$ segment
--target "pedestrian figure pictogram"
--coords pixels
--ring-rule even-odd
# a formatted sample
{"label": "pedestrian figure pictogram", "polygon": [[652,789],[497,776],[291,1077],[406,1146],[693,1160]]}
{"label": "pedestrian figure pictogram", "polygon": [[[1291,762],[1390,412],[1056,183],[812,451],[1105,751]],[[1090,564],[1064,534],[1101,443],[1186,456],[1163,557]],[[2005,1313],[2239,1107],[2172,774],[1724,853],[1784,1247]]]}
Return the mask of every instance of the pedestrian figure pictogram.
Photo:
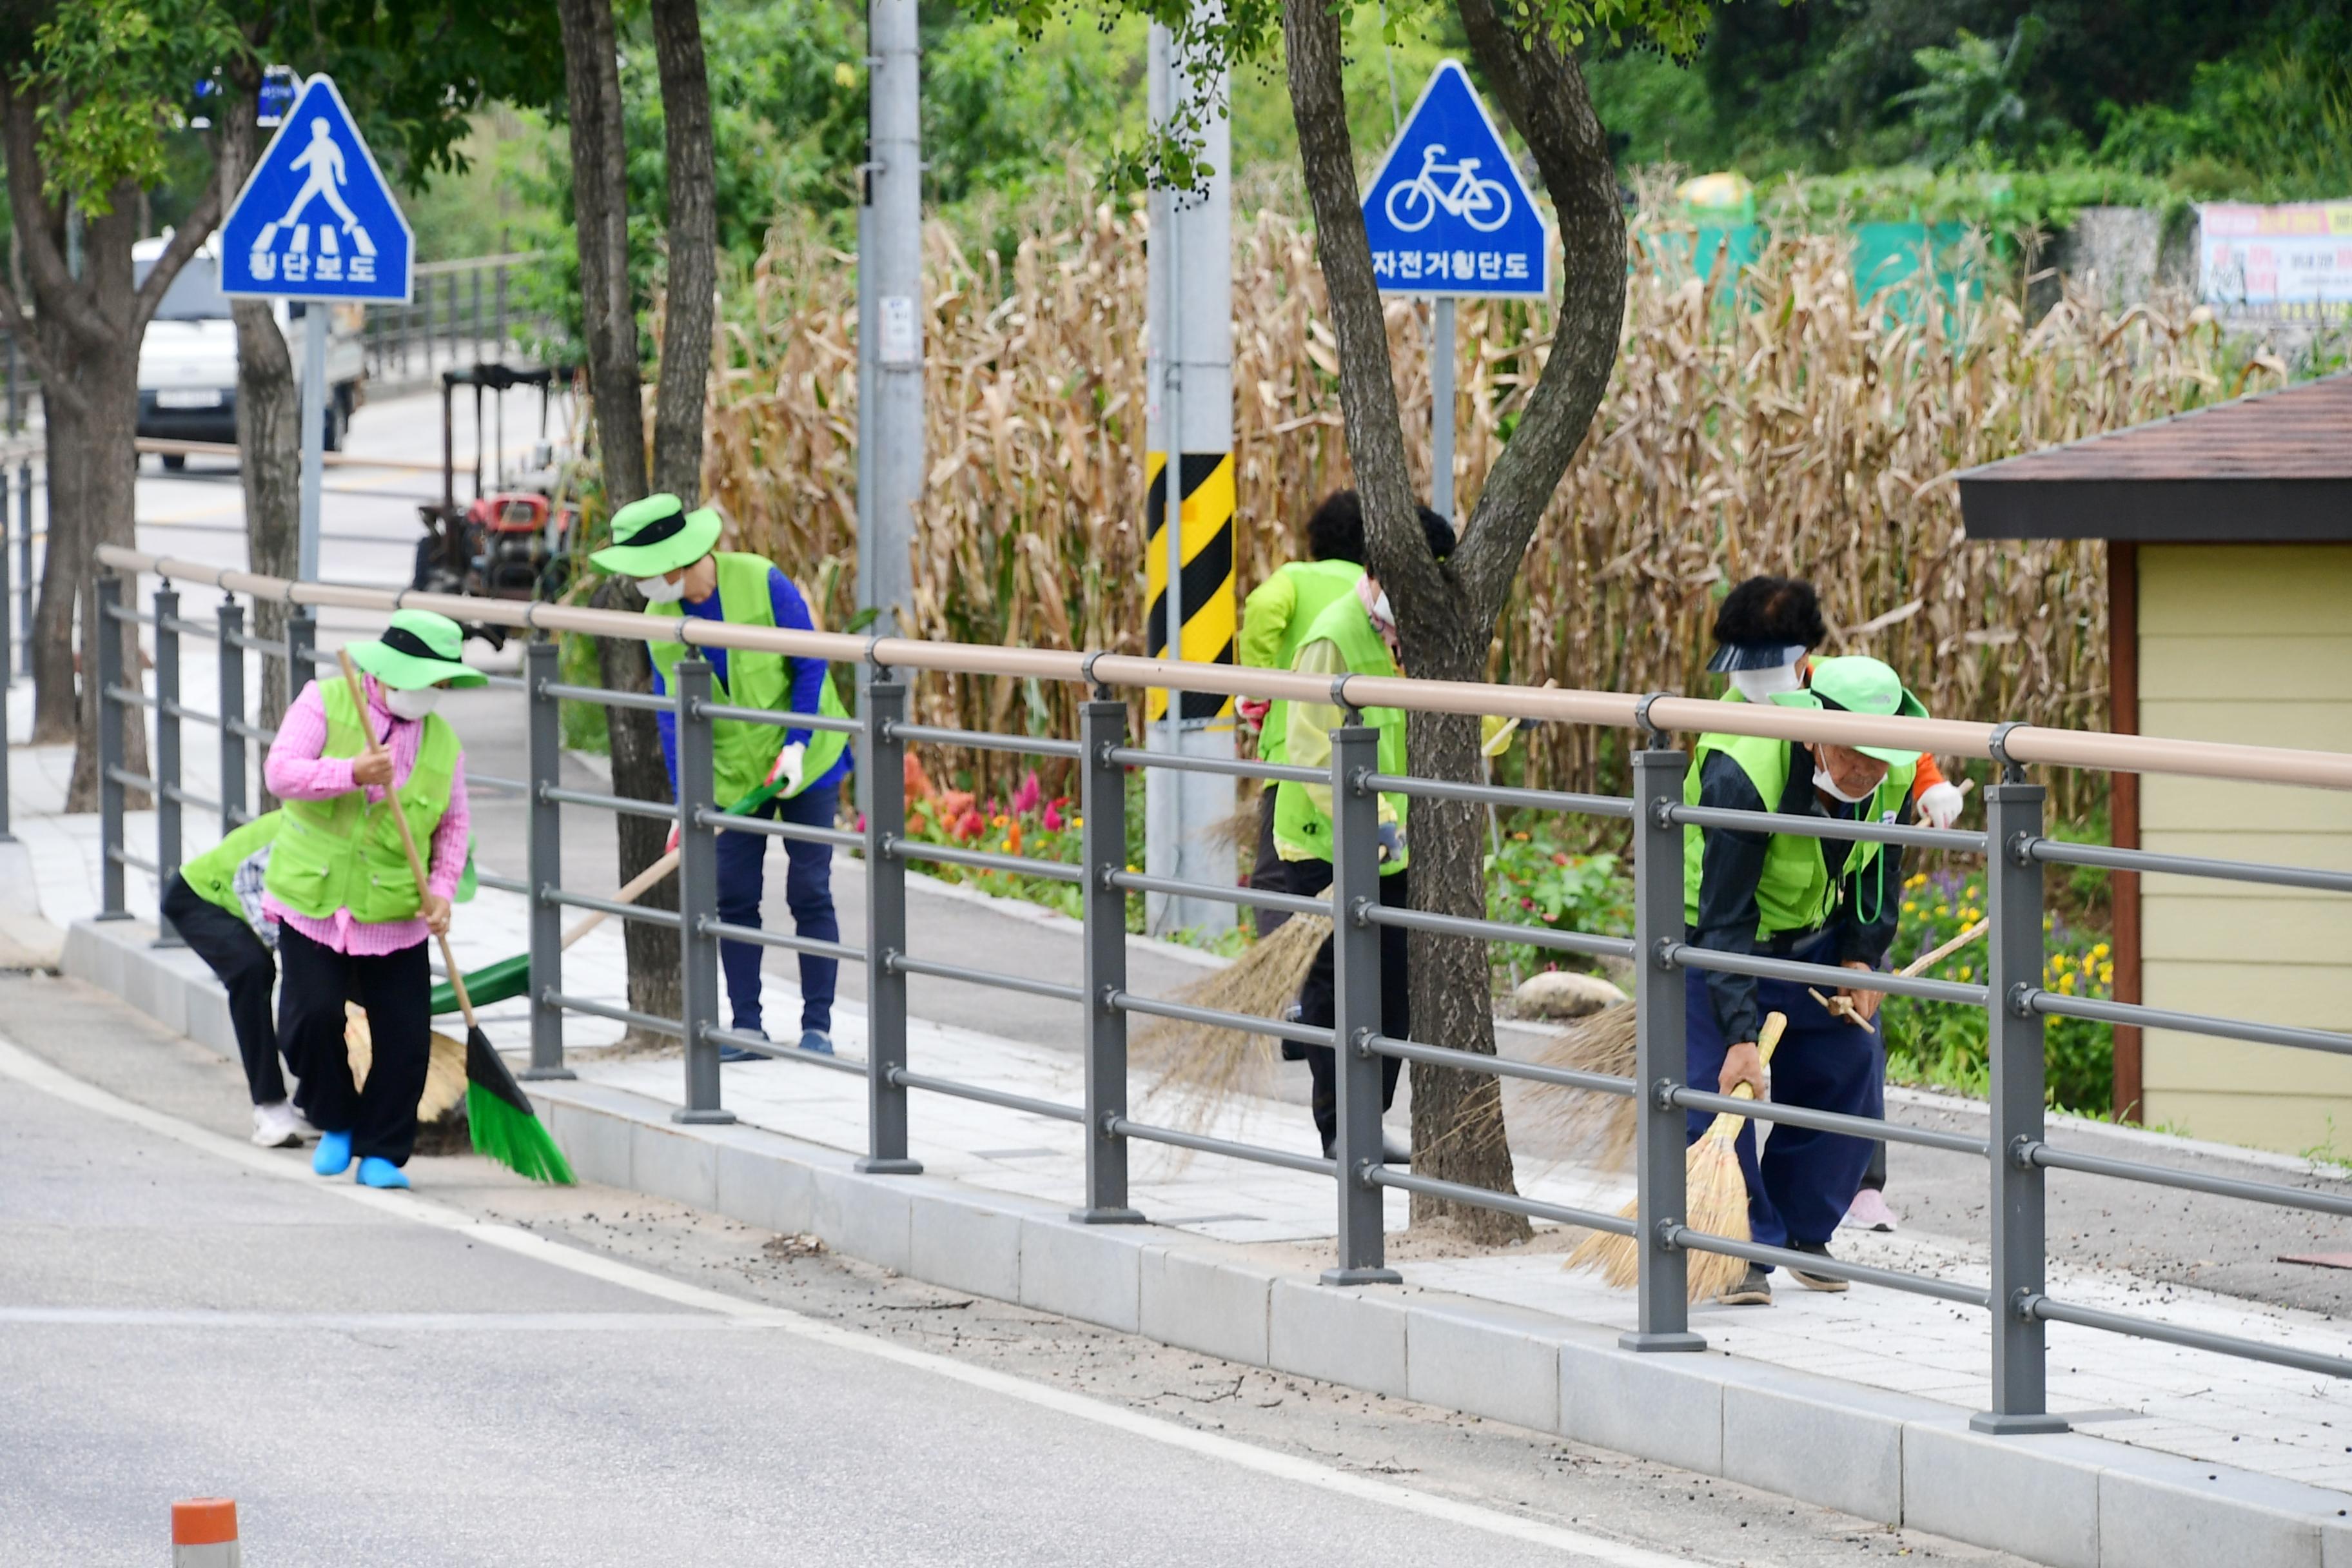
{"label": "pedestrian figure pictogram", "polygon": [[329,300],[407,300],[413,246],[407,225],[332,82],[321,75],[306,83],[223,225],[223,287],[225,293]]}

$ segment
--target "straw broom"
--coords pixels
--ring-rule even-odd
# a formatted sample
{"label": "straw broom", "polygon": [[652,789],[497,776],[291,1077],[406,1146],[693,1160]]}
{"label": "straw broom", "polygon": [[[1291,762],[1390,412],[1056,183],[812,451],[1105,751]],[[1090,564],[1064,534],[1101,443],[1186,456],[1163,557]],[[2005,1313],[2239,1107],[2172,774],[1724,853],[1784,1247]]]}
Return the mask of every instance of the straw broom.
{"label": "straw broom", "polygon": [[[444,962],[467,1027],[465,1047],[467,1120],[475,1150],[529,1179],[572,1185],[576,1180],[558,1145],[537,1118],[529,1099],[479,1027],[446,932],[438,936]],[[338,649],[338,657],[369,755],[384,754],[368,715],[363,685],[347,650]],[[421,894],[427,881],[425,868],[406,819],[396,784],[386,785],[385,795],[414,879]]]}
{"label": "straw broom", "polygon": [[[1735,1144],[1748,1117],[1726,1110],[1686,1152],[1685,1225],[1694,1231],[1743,1242],[1751,1238],[1748,1217],[1748,1194]],[[1638,1237],[1595,1232],[1580,1244],[1562,1266],[1567,1268],[1599,1268],[1613,1288],[1632,1288],[1638,1280],[1641,1247]],[[1686,1269],[1688,1300],[1712,1300],[1738,1282],[1747,1268],[1744,1260],[1715,1252],[1696,1252]],[[1763,1061],[1769,1065],[1788,1019],[1777,1011],[1767,1016],[1757,1041]],[[1754,1099],[1753,1087],[1742,1082],[1732,1090],[1733,1098]],[[1619,1212],[1626,1218],[1638,1218],[1638,1197]]]}
{"label": "straw broom", "polygon": [[[1631,1098],[1538,1084],[1530,1086],[1528,1110],[1521,1120],[1546,1140],[1567,1145],[1581,1162],[1622,1170],[1631,1157],[1637,1108]],[[1627,1079],[1636,1072],[1637,1008],[1630,1002],[1611,1006],[1547,1041],[1532,1059],[1541,1065]],[[1990,925],[1982,920],[1896,973],[1898,978],[1914,978],[1982,936]],[[1871,1028],[1839,997],[1812,993],[1825,1009],[1863,1027]]]}
{"label": "straw broom", "polygon": [[[1175,1118],[1198,1129],[1237,1096],[1264,1094],[1269,1089],[1278,1058],[1278,1043],[1270,1037],[1179,1020],[1156,1018],[1135,1031],[1130,1047],[1138,1065],[1153,1076],[1148,1096],[1171,1095],[1179,1108]],[[1280,1018],[1297,996],[1318,950],[1331,934],[1331,921],[1319,915],[1297,915],[1254,945],[1235,963],[1178,991],[1171,999],[1195,1006],[1272,1019]]]}

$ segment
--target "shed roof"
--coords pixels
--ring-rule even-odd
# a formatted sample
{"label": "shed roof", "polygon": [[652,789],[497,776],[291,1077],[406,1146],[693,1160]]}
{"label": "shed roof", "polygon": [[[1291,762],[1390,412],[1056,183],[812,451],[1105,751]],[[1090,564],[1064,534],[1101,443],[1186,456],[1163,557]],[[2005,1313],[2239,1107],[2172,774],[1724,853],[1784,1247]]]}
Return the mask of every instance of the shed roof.
{"label": "shed roof", "polygon": [[2352,542],[2352,373],[2222,404],[1966,470],[1958,476],[1966,532],[1971,539],[2103,539],[2157,542]]}

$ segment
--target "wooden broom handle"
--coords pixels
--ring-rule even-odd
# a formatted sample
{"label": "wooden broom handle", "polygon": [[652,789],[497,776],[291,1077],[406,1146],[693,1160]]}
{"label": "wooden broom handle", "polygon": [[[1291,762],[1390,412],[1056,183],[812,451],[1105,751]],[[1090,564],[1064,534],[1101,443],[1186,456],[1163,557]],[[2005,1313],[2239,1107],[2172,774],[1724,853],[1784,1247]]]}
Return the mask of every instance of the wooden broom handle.
{"label": "wooden broom handle", "polygon": [[[346,649],[338,648],[337,656],[346,680],[368,755],[384,754],[370,719],[362,682]],[[420,897],[424,894],[427,875],[397,794],[396,778],[384,786],[396,828]],[[469,1031],[478,1027],[474,1011],[446,933],[442,932],[438,940],[448,978]]]}
{"label": "wooden broom handle", "polygon": [[[614,902],[632,904],[673,872],[679,863],[680,850],[670,850],[649,865],[614,894]],[[590,913],[572,926],[562,938],[559,950],[568,950],[608,919],[608,911],[597,910]]]}

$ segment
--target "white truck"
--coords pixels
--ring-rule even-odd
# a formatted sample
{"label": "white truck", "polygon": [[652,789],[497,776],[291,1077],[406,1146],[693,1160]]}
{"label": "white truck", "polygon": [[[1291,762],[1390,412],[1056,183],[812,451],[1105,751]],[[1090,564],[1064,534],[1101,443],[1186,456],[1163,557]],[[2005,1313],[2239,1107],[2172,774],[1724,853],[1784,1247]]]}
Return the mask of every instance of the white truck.
{"label": "white truck", "polygon": [[[218,289],[217,241],[208,239],[174,279],[142,341],[139,369],[139,437],[235,444],[238,354],[229,300]],[[269,307],[281,332],[287,336],[299,383],[303,364],[299,324],[308,308],[330,311],[324,441],[328,450],[338,450],[349,418],[362,399],[365,373],[362,334],[364,306],[311,305],[277,300]],[[135,276],[142,283],[168,242],[168,234],[133,247]],[[184,468],[185,454],[165,454],[162,460],[167,470]]]}

